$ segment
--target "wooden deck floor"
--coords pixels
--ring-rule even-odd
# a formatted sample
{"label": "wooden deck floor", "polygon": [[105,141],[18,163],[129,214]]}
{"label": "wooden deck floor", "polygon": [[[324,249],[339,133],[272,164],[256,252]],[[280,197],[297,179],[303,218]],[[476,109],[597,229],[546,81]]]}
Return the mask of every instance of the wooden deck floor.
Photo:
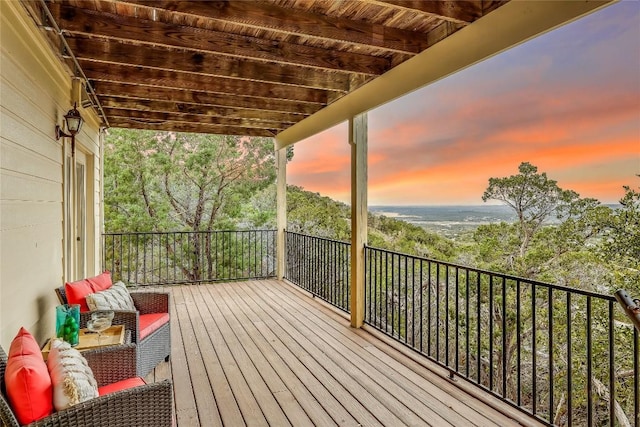
{"label": "wooden deck floor", "polygon": [[172,294],[172,353],[170,362],[160,364],[147,380],[169,378],[173,380],[176,425],[180,427],[195,426],[323,426],[340,425],[391,426],[414,425],[448,426],[513,426],[521,424],[470,395],[453,384],[365,331],[352,329],[345,318],[286,283],[273,280],[167,287]]}

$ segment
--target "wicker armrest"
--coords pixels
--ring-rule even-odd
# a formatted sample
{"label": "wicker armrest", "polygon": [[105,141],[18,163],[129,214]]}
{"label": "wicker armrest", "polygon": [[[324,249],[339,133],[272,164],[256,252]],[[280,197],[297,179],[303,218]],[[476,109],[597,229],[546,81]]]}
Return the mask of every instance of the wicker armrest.
{"label": "wicker armrest", "polygon": [[167,427],[171,426],[172,420],[172,390],[170,381],[164,381],[136,387],[108,394],[76,405],[72,407],[55,413],[48,417],[29,425],[34,427],[55,426],[82,426],[105,427],[128,427],[132,426]]}
{"label": "wicker armrest", "polygon": [[137,367],[136,348],[135,344],[126,344],[118,346],[110,346],[84,351],[83,354],[92,370],[95,378],[99,386],[104,386],[122,380],[137,376]]}
{"label": "wicker armrest", "polygon": [[[126,330],[132,331],[131,339],[132,337],[132,342],[137,342],[139,333],[139,317],[137,311],[123,311],[116,310],[114,313],[114,317],[112,321],[112,325],[124,325]],[[87,321],[91,318],[91,312],[80,312],[80,327],[86,328]]]}
{"label": "wicker armrest", "polygon": [[130,294],[140,314],[161,313],[169,313],[169,294],[160,292],[146,292],[131,292]]}

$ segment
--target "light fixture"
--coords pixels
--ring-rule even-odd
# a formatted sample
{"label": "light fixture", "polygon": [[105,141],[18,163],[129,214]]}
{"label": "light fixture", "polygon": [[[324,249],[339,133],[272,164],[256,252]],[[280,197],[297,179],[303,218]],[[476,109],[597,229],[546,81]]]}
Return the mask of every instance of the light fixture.
{"label": "light fixture", "polygon": [[68,134],[64,132],[60,126],[56,124],[56,140],[58,140],[62,137],[71,137],[73,141],[75,136],[80,130],[83,123],[83,120],[79,112],[76,107],[76,103],[74,103],[73,109],[69,110],[64,117]]}

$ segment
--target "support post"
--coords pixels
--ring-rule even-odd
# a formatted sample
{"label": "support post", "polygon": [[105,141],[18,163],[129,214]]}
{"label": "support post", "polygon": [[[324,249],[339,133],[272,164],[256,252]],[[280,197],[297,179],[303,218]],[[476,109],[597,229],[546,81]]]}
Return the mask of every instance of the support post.
{"label": "support post", "polygon": [[286,174],[287,152],[287,147],[276,150],[276,170],[277,174],[276,181],[277,224],[277,258],[276,273],[279,280],[283,279],[285,275],[285,231],[287,222],[286,207]]}
{"label": "support post", "polygon": [[367,147],[368,143],[367,132],[367,114],[363,113],[351,118],[349,122],[349,141],[351,148],[351,308],[351,327],[358,328],[363,325],[364,319],[365,275],[364,260],[364,248],[367,242]]}

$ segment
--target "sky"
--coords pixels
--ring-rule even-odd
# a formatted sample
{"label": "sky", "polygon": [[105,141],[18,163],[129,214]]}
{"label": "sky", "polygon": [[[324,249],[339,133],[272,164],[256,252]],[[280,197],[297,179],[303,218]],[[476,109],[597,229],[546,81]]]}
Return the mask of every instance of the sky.
{"label": "sky", "polygon": [[[525,43],[371,111],[368,116],[368,193],[369,205],[480,205],[490,177],[504,177],[517,174],[520,163],[529,162],[556,181],[561,188],[577,191],[582,197],[593,197],[604,203],[615,203],[624,195],[623,185],[640,186],[640,119],[640,1],[630,0],[615,4]],[[335,127],[296,144],[293,159],[287,167],[287,183],[349,203],[350,169],[347,123]]]}

